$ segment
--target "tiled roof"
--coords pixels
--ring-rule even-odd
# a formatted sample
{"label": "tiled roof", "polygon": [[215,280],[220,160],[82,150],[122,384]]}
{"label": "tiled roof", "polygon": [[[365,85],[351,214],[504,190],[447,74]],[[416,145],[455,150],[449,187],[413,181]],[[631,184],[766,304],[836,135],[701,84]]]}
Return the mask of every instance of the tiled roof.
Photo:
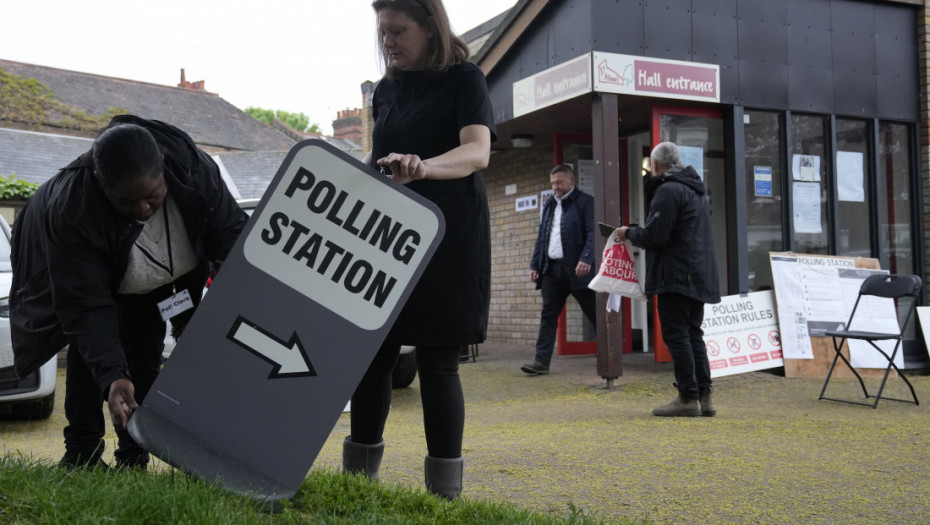
{"label": "tiled roof", "polygon": [[[76,158],[91,148],[93,143],[92,139],[4,128],[0,128],[0,175],[5,176],[15,175],[20,179],[30,182],[43,183]],[[235,184],[241,198],[261,197],[265,190],[276,173],[288,150],[248,152],[229,152],[212,155],[217,162]]]}
{"label": "tiled roof", "polygon": [[34,78],[50,87],[62,102],[89,114],[100,115],[110,108],[122,108],[143,118],[166,121],[189,133],[198,145],[239,150],[274,150],[289,149],[295,142],[279,132],[259,122],[215,94],[205,92],[90,74],[4,60],[0,60],[0,68],[19,77]]}
{"label": "tiled roof", "polygon": [[[93,139],[4,128],[0,128],[0,176],[16,175],[20,179],[30,182],[43,183],[76,158],[91,148]],[[260,198],[270,183],[290,148],[284,150],[225,152],[213,154],[213,158],[224,172],[224,176],[233,182],[240,198]],[[323,139],[356,158],[361,159],[361,151],[350,142],[323,137]]]}
{"label": "tiled roof", "polygon": [[55,175],[61,169],[83,153],[90,149],[93,143],[91,139],[10,129],[0,128],[0,175],[5,176],[15,175],[20,179],[30,182],[41,183]]}
{"label": "tiled roof", "polygon": [[261,198],[284,159],[288,150],[279,151],[229,152],[214,155],[214,159],[218,159],[217,164],[226,171],[238,189],[240,198]]}
{"label": "tiled roof", "polygon": [[[289,150],[275,151],[225,152],[212,155],[217,162],[235,184],[240,194],[239,198],[258,198],[262,197]],[[316,137],[347,153],[358,160],[362,159],[362,153],[360,148],[350,141],[325,137]]]}

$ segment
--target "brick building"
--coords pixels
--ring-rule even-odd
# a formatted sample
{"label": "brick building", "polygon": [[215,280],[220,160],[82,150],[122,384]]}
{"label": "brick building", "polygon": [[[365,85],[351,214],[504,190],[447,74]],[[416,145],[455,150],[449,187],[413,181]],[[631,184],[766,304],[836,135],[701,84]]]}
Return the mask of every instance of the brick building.
{"label": "brick building", "polygon": [[[605,2],[597,0],[521,0],[507,13],[473,59],[487,74],[499,137],[485,175],[492,212],[493,271],[490,339],[525,344],[535,341],[541,300],[527,276],[541,201],[548,186],[547,169],[558,162],[572,163],[582,174],[580,186],[596,196],[596,220],[614,224],[643,222],[641,163],[654,144],[667,139],[686,147],[690,164],[699,165],[709,189],[722,295],[742,294],[773,287],[768,255],[772,251],[872,257],[889,271],[927,276],[927,208],[930,186],[930,112],[928,108],[928,8],[924,0],[666,0],[659,2]],[[638,342],[654,339],[650,306],[630,304],[621,315],[605,313],[600,302],[598,325],[599,372],[606,377],[620,371],[619,349],[642,349]],[[913,334],[904,358],[917,366],[928,362],[920,335]],[[572,352],[573,314],[570,308],[559,353]],[[798,162],[812,162],[809,172],[799,169]],[[520,206],[535,199],[536,206]]]}

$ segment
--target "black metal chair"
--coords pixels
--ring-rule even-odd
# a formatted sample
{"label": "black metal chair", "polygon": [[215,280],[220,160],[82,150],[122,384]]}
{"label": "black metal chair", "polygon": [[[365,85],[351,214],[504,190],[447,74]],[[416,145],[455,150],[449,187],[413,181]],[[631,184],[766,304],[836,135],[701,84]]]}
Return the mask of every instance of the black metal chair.
{"label": "black metal chair", "polygon": [[[828,330],[825,334],[832,337],[836,355],[833,360],[821,391],[819,399],[823,399],[861,405],[876,408],[880,399],[884,399],[920,405],[913,387],[894,362],[895,357],[901,349],[904,335],[914,314],[922,284],[920,277],[909,274],[876,274],[865,279],[862,284],[855,304],[845,330]],[[907,297],[911,298],[905,319],[899,333],[884,333],[849,330],[863,296],[872,296],[895,299],[896,300]],[[865,340],[888,361],[882,381],[875,396],[870,395],[861,376],[841,352],[842,347],[848,339]],[[874,397],[874,402],[865,402],[825,397],[825,393],[838,359],[843,361],[857,378],[867,400]],[[892,368],[896,370],[897,374],[909,387],[913,400],[901,399],[881,396]],[[888,341],[895,340],[895,346],[890,355],[874,342],[879,341]],[[869,315],[866,311],[862,315]]]}

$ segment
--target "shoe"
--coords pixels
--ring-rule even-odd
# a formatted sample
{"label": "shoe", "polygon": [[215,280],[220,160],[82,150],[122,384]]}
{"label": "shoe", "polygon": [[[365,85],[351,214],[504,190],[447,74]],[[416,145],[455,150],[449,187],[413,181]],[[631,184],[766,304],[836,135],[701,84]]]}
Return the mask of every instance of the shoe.
{"label": "shoe", "polygon": [[115,463],[115,470],[129,470],[146,471],[149,463],[149,454],[130,456],[129,458],[123,457],[117,457]]}
{"label": "shoe", "polygon": [[702,415],[701,406],[698,399],[688,398],[680,394],[674,401],[665,405],[655,408],[652,412],[654,416],[667,417],[696,417]]}
{"label": "shoe", "polygon": [[95,451],[87,453],[83,453],[74,451],[66,451],[64,455],[57,465],[68,470],[81,469],[93,470],[94,469],[100,469],[108,471],[112,468],[104,461],[101,458],[103,450],[102,448]]}
{"label": "shoe", "polygon": [[716,415],[716,411],[712,396],[712,390],[710,387],[700,388],[700,396],[699,401],[701,408],[701,415],[705,417],[712,417]]}
{"label": "shoe", "polygon": [[538,361],[534,361],[531,363],[522,365],[521,368],[522,371],[530,375],[544,375],[549,373],[549,366],[545,365]]}

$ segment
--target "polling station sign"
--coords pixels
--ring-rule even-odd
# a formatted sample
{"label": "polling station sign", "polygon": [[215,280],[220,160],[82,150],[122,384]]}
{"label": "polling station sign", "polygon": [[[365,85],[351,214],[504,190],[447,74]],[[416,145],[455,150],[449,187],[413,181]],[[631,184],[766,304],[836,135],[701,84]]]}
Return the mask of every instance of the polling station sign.
{"label": "polling station sign", "polygon": [[721,302],[716,304],[706,304],[704,308],[704,317],[702,326],[712,377],[719,377],[783,366],[781,342],[772,291],[761,291],[740,295],[734,295],[721,298]]}
{"label": "polling station sign", "polygon": [[144,448],[173,466],[232,491],[262,500],[275,501],[294,495],[442,238],[445,220],[434,204],[323,142],[312,140],[301,142],[290,151],[145,400],[130,420],[129,431]]}
{"label": "polling station sign", "polygon": [[429,209],[408,206],[409,197],[399,192],[385,192],[382,184],[359,185],[350,188],[338,167],[342,161],[336,156],[320,155],[321,149],[305,148],[298,153],[284,183],[275,188],[266,207],[274,211],[261,215],[260,228],[249,233],[244,247],[246,259],[259,270],[288,280],[291,287],[308,298],[322,303],[329,309],[361,328],[371,330],[384,325],[400,298],[400,283],[410,282],[425,253],[424,236],[435,237],[439,224]]}

